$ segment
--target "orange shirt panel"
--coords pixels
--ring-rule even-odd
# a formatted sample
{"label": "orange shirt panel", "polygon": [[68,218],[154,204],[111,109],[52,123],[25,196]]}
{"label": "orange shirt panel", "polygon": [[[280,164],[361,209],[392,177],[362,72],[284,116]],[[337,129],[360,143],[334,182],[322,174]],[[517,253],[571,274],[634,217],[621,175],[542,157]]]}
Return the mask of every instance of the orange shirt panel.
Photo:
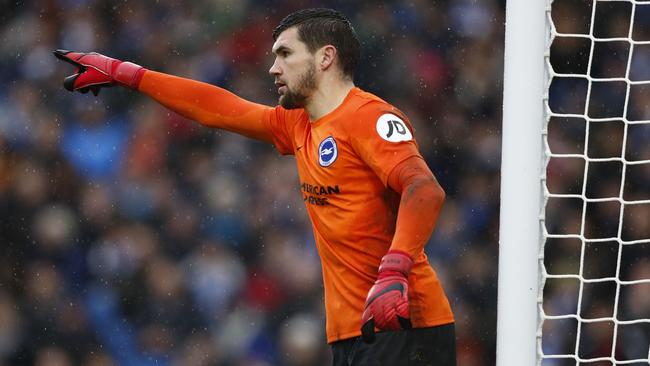
{"label": "orange shirt panel", "polygon": [[[400,111],[373,95],[354,88],[339,107],[319,120],[310,122],[304,110],[288,110],[278,107],[269,113],[268,121],[275,145],[282,154],[295,154],[300,180],[300,189],[314,229],[315,239],[322,262],[327,322],[326,326],[328,343],[360,335],[361,316],[367,293],[376,279],[379,263],[390,247],[394,233],[400,196],[387,187],[388,175],[397,164],[412,156],[420,156],[410,123]],[[414,259],[415,263],[409,279],[410,310],[414,326],[419,327],[439,325],[453,322],[453,315],[443,290],[423,251]]]}

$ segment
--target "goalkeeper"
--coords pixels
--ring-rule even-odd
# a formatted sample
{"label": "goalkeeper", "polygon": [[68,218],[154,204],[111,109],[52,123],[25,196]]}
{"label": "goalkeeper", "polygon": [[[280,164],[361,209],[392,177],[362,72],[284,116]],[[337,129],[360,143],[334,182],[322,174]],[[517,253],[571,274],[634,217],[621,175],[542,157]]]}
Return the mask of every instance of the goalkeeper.
{"label": "goalkeeper", "polygon": [[171,110],[207,126],[224,129],[273,144],[281,154],[296,156],[301,191],[311,221],[323,271],[327,341],[331,344],[334,365],[456,365],[454,318],[444,291],[423,250],[433,230],[444,199],[444,192],[420,155],[411,124],[403,113],[383,100],[356,87],[353,82],[353,73],[359,58],[360,44],[351,23],[340,13],[330,9],[306,9],[288,15],[273,31],[275,60],[269,71],[279,92],[279,106],[271,107],[249,102],[219,87],[146,69],[133,63],[116,60],[97,53],[82,53],[57,50],[54,55],[76,67],[75,73],[64,80],[64,87],[71,91],[99,93],[102,87],[120,85],[144,93]]}

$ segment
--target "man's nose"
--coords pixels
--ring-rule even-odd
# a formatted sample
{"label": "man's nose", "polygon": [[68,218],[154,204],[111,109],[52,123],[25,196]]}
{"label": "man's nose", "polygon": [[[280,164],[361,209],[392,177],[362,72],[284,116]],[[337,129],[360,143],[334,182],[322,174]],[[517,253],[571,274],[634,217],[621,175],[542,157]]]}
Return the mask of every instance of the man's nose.
{"label": "man's nose", "polygon": [[278,67],[277,59],[276,59],[269,70],[269,74],[273,76],[279,75],[281,72],[281,70],[279,66]]}

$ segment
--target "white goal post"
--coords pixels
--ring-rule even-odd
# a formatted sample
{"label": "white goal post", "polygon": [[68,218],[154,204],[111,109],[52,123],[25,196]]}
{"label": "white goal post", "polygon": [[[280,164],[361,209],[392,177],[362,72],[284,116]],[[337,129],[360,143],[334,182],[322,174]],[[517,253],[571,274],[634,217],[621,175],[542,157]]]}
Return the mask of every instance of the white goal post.
{"label": "white goal post", "polygon": [[506,4],[506,18],[504,63],[504,99],[502,138],[501,199],[499,241],[499,266],[497,336],[497,366],[534,365],[536,359],[537,303],[539,283],[538,258],[541,228],[540,223],[542,189],[540,178],[542,174],[542,158],[543,96],[545,84],[544,69],[545,34],[545,18],[546,0],[508,0]]}
{"label": "white goal post", "polygon": [[650,0],[507,0],[506,7],[502,156],[497,335],[497,366],[521,365],[559,366],[568,365],[650,365]]}

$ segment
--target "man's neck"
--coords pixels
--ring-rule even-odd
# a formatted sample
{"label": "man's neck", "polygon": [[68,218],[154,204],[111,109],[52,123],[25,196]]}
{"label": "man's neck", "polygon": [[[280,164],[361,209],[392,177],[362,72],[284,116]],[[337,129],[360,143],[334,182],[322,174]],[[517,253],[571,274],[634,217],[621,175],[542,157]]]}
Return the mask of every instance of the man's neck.
{"label": "man's neck", "polygon": [[308,113],[309,117],[312,122],[317,120],[331,112],[340,106],[351,90],[355,85],[351,80],[343,79],[339,79],[337,80],[323,80],[318,88],[313,93],[310,97],[307,104],[304,109]]}

